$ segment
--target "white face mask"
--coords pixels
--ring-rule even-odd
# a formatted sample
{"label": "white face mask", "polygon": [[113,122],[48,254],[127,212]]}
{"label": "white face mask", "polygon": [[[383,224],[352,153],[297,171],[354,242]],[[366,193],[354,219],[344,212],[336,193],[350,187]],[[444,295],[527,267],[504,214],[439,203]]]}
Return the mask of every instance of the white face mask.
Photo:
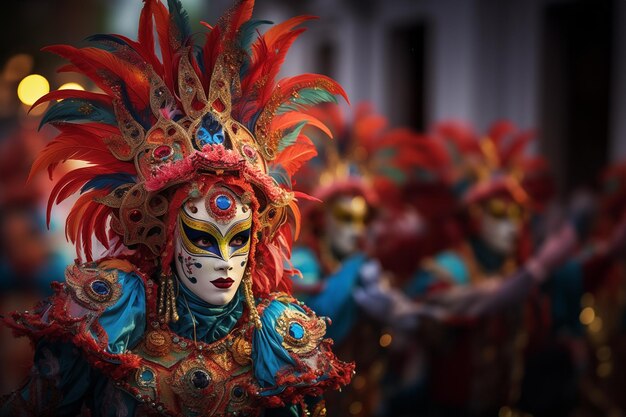
{"label": "white face mask", "polygon": [[353,254],[357,251],[366,231],[365,225],[367,213],[367,204],[364,198],[360,196],[351,197],[346,196],[336,199],[327,215],[326,222],[326,232],[330,246],[336,254],[343,258]]}
{"label": "white face mask", "polygon": [[176,271],[183,285],[200,298],[211,305],[226,305],[233,299],[241,283],[246,267],[250,250],[252,212],[248,205],[242,203],[240,198],[229,188],[219,185],[214,187],[204,196],[187,201],[180,210],[175,235],[176,252],[175,257]]}
{"label": "white face mask", "polygon": [[519,228],[519,223],[507,217],[499,218],[487,213],[483,213],[481,224],[481,237],[486,244],[493,250],[498,253],[505,255],[511,255],[516,249],[520,231]]}

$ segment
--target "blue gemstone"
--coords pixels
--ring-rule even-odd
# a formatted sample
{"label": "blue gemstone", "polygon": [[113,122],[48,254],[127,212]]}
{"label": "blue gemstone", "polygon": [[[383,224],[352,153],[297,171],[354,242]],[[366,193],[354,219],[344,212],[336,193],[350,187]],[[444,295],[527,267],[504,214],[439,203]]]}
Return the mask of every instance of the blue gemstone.
{"label": "blue gemstone", "polygon": [[110,288],[109,284],[104,281],[100,280],[96,280],[91,283],[91,288],[96,294],[104,296],[104,295],[108,295],[110,292]]}
{"label": "blue gemstone", "polygon": [[232,204],[232,203],[231,199],[227,196],[225,195],[221,195],[217,197],[216,202],[217,207],[222,210],[226,210],[230,208]]}
{"label": "blue gemstone", "polygon": [[305,331],[302,325],[294,322],[290,324],[288,331],[290,336],[295,339],[298,340],[302,339],[304,337]]}
{"label": "blue gemstone", "polygon": [[147,369],[141,373],[140,377],[143,382],[151,382],[154,378],[154,374],[151,370]]}
{"label": "blue gemstone", "polygon": [[240,398],[244,395],[244,391],[243,388],[239,386],[235,386],[233,389],[233,396],[236,398]]}
{"label": "blue gemstone", "polygon": [[192,383],[194,387],[198,389],[202,389],[206,388],[209,384],[210,382],[210,378],[207,372],[200,370],[196,370],[192,375]]}

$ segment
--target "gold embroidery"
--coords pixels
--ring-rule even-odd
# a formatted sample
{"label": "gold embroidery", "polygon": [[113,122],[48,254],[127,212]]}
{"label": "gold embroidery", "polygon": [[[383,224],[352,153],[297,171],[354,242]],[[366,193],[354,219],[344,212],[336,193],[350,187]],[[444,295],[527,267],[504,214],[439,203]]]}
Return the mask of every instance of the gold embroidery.
{"label": "gold embroidery", "polygon": [[67,268],[65,275],[67,285],[72,292],[77,302],[86,307],[93,310],[102,310],[112,305],[119,299],[121,292],[121,287],[118,281],[118,274],[116,270],[106,271],[98,268],[95,263],[80,265],[73,265]]}
{"label": "gold embroidery", "polygon": [[155,357],[160,357],[166,355],[170,351],[172,342],[170,334],[168,332],[160,330],[154,330],[147,333],[145,338],[144,345],[146,352]]}
{"label": "gold embroidery", "polygon": [[251,364],[251,359],[252,347],[250,342],[243,337],[238,337],[234,342],[231,348],[233,358],[237,364],[242,365],[247,365]]}
{"label": "gold embroidery", "polygon": [[311,415],[311,417],[326,417],[327,413],[327,410],[325,406],[325,402],[326,401],[322,400],[318,403],[317,403]]}

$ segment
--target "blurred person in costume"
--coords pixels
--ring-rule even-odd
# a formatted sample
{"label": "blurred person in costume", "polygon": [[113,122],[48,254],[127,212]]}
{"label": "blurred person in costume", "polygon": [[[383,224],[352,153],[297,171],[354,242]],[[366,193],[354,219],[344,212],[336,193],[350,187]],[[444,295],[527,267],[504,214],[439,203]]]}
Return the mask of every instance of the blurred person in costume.
{"label": "blurred person in costume", "polygon": [[[418,329],[420,343],[413,353],[421,370],[416,371],[407,365],[397,380],[402,381],[395,397],[388,400],[388,408],[398,415],[419,415],[428,411],[437,415],[494,415],[504,406],[517,402],[523,371],[523,352],[527,336],[523,307],[526,299],[573,250],[577,235],[569,224],[547,238],[532,257],[528,231],[529,216],[549,193],[545,185],[545,162],[539,158],[529,158],[524,152],[532,137],[531,132],[520,132],[509,122],[495,123],[487,136],[480,140],[471,129],[456,123],[439,124],[422,146],[429,163],[419,167],[431,171],[441,184],[446,184],[456,197],[455,211],[449,211],[450,221],[464,227],[466,238],[450,248],[423,260],[420,268],[406,284],[404,294],[398,295],[389,314],[408,328],[412,325]],[[402,398],[423,398],[422,409],[418,411],[402,407]],[[531,175],[524,175],[531,166]]]}
{"label": "blurred person in costume", "polygon": [[511,123],[501,122],[493,125],[487,137],[479,140],[472,130],[457,124],[444,123],[436,128],[429,153],[437,166],[448,166],[448,180],[451,188],[459,194],[458,219],[466,228],[466,241],[427,260],[405,291],[418,302],[411,304],[397,296],[395,322],[417,324],[423,343],[430,344],[426,369],[404,393],[421,393],[431,401],[430,412],[436,415],[493,415],[499,413],[514,415],[522,413],[516,406],[535,415],[567,415],[574,405],[578,387],[577,348],[580,344],[576,331],[580,310],[579,303],[582,292],[595,290],[605,279],[598,266],[610,264],[624,244],[626,226],[623,221],[616,221],[616,226],[600,248],[573,256],[576,242],[584,236],[589,217],[588,205],[576,205],[564,226],[547,234],[537,250],[533,252],[529,226],[541,212],[552,192],[546,163],[540,158],[527,157],[524,152],[532,137],[531,132],[518,132]]}
{"label": "blurred person in costume", "polygon": [[[67,219],[66,232],[76,247],[79,261],[67,268],[64,282],[54,283],[55,294],[31,311],[13,314],[8,323],[17,335],[26,335],[36,344],[35,365],[25,386],[2,400],[2,415],[74,415],[86,413],[92,416],[170,415],[183,416],[325,416],[324,393],[350,383],[354,365],[339,361],[331,350],[332,340],[325,337],[327,322],[290,295],[292,269],[285,267],[301,219],[290,178],[311,154],[312,144],[299,131],[307,123],[326,129],[314,118],[301,112],[309,105],[335,100],[335,95],[345,95],[339,85],[327,77],[310,73],[275,81],[289,46],[304,29],[298,27],[311,17],[295,17],[259,33],[267,21],[251,19],[254,1],[241,0],[201,37],[191,35],[187,15],[178,0],[168,0],[168,7],[155,0],[146,0],[140,18],[137,42],[120,35],[94,35],[86,48],[59,45],[46,48],[71,61],[62,69],[86,74],[103,93],[68,90],[50,92],[35,104],[57,100],[47,111],[46,120],[60,132],[38,157],[31,170],[52,172],[65,160],[86,161],[88,165],[65,173],[50,194],[51,204],[81,191]],[[95,260],[92,254],[92,236],[107,249],[103,257]]]}
{"label": "blurred person in costume", "polygon": [[[333,142],[326,141],[319,147],[320,153],[296,178],[296,188],[308,190],[313,197],[324,202],[308,201],[302,212],[309,221],[303,228],[303,233],[293,252],[292,262],[302,273],[302,277],[294,277],[294,289],[305,296],[308,304],[321,315],[329,317],[333,324],[329,330],[335,340],[340,356],[354,360],[358,369],[352,384],[345,388],[340,395],[334,394],[327,399],[334,404],[329,415],[372,416],[380,406],[380,380],[384,373],[386,359],[385,346],[378,343],[385,334],[386,317],[365,315],[360,303],[368,303],[367,296],[371,291],[377,294],[392,286],[391,275],[382,269],[379,257],[385,241],[373,240],[372,220],[381,215],[382,199],[392,194],[396,179],[386,171],[389,145],[402,137],[408,146],[418,135],[406,129],[390,129],[385,118],[375,112],[369,102],[356,105],[353,122],[348,122],[339,106],[325,105],[314,108],[309,112],[329,126],[334,138]],[[353,296],[360,290],[363,295],[357,299]]]}
{"label": "blurred person in costume", "polygon": [[626,281],[623,244],[619,243],[620,235],[625,233],[626,195],[626,165],[623,161],[611,165],[604,169],[600,177],[596,211],[593,222],[590,226],[589,238],[581,250],[580,257],[587,259],[582,272],[584,285],[577,310],[572,312],[570,321],[579,325],[578,330],[585,336],[587,349],[581,368],[582,376],[579,388],[581,395],[581,410],[589,415],[617,416],[623,414],[626,409],[626,402],[621,394],[626,383],[626,375],[623,361],[626,344]]}

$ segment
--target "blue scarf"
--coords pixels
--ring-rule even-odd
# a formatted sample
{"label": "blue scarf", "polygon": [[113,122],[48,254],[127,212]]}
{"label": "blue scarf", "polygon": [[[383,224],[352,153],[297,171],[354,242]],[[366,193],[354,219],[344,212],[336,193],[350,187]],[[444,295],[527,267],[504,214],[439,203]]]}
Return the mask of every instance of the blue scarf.
{"label": "blue scarf", "polygon": [[194,336],[194,330],[193,323],[194,317],[196,322],[196,339],[205,343],[211,343],[220,339],[230,333],[242,315],[244,307],[243,292],[240,287],[231,303],[221,306],[212,305],[206,302],[193,293],[183,284],[178,281],[177,309],[179,316],[179,320],[175,323],[170,323],[170,327],[177,335],[193,340]]}

